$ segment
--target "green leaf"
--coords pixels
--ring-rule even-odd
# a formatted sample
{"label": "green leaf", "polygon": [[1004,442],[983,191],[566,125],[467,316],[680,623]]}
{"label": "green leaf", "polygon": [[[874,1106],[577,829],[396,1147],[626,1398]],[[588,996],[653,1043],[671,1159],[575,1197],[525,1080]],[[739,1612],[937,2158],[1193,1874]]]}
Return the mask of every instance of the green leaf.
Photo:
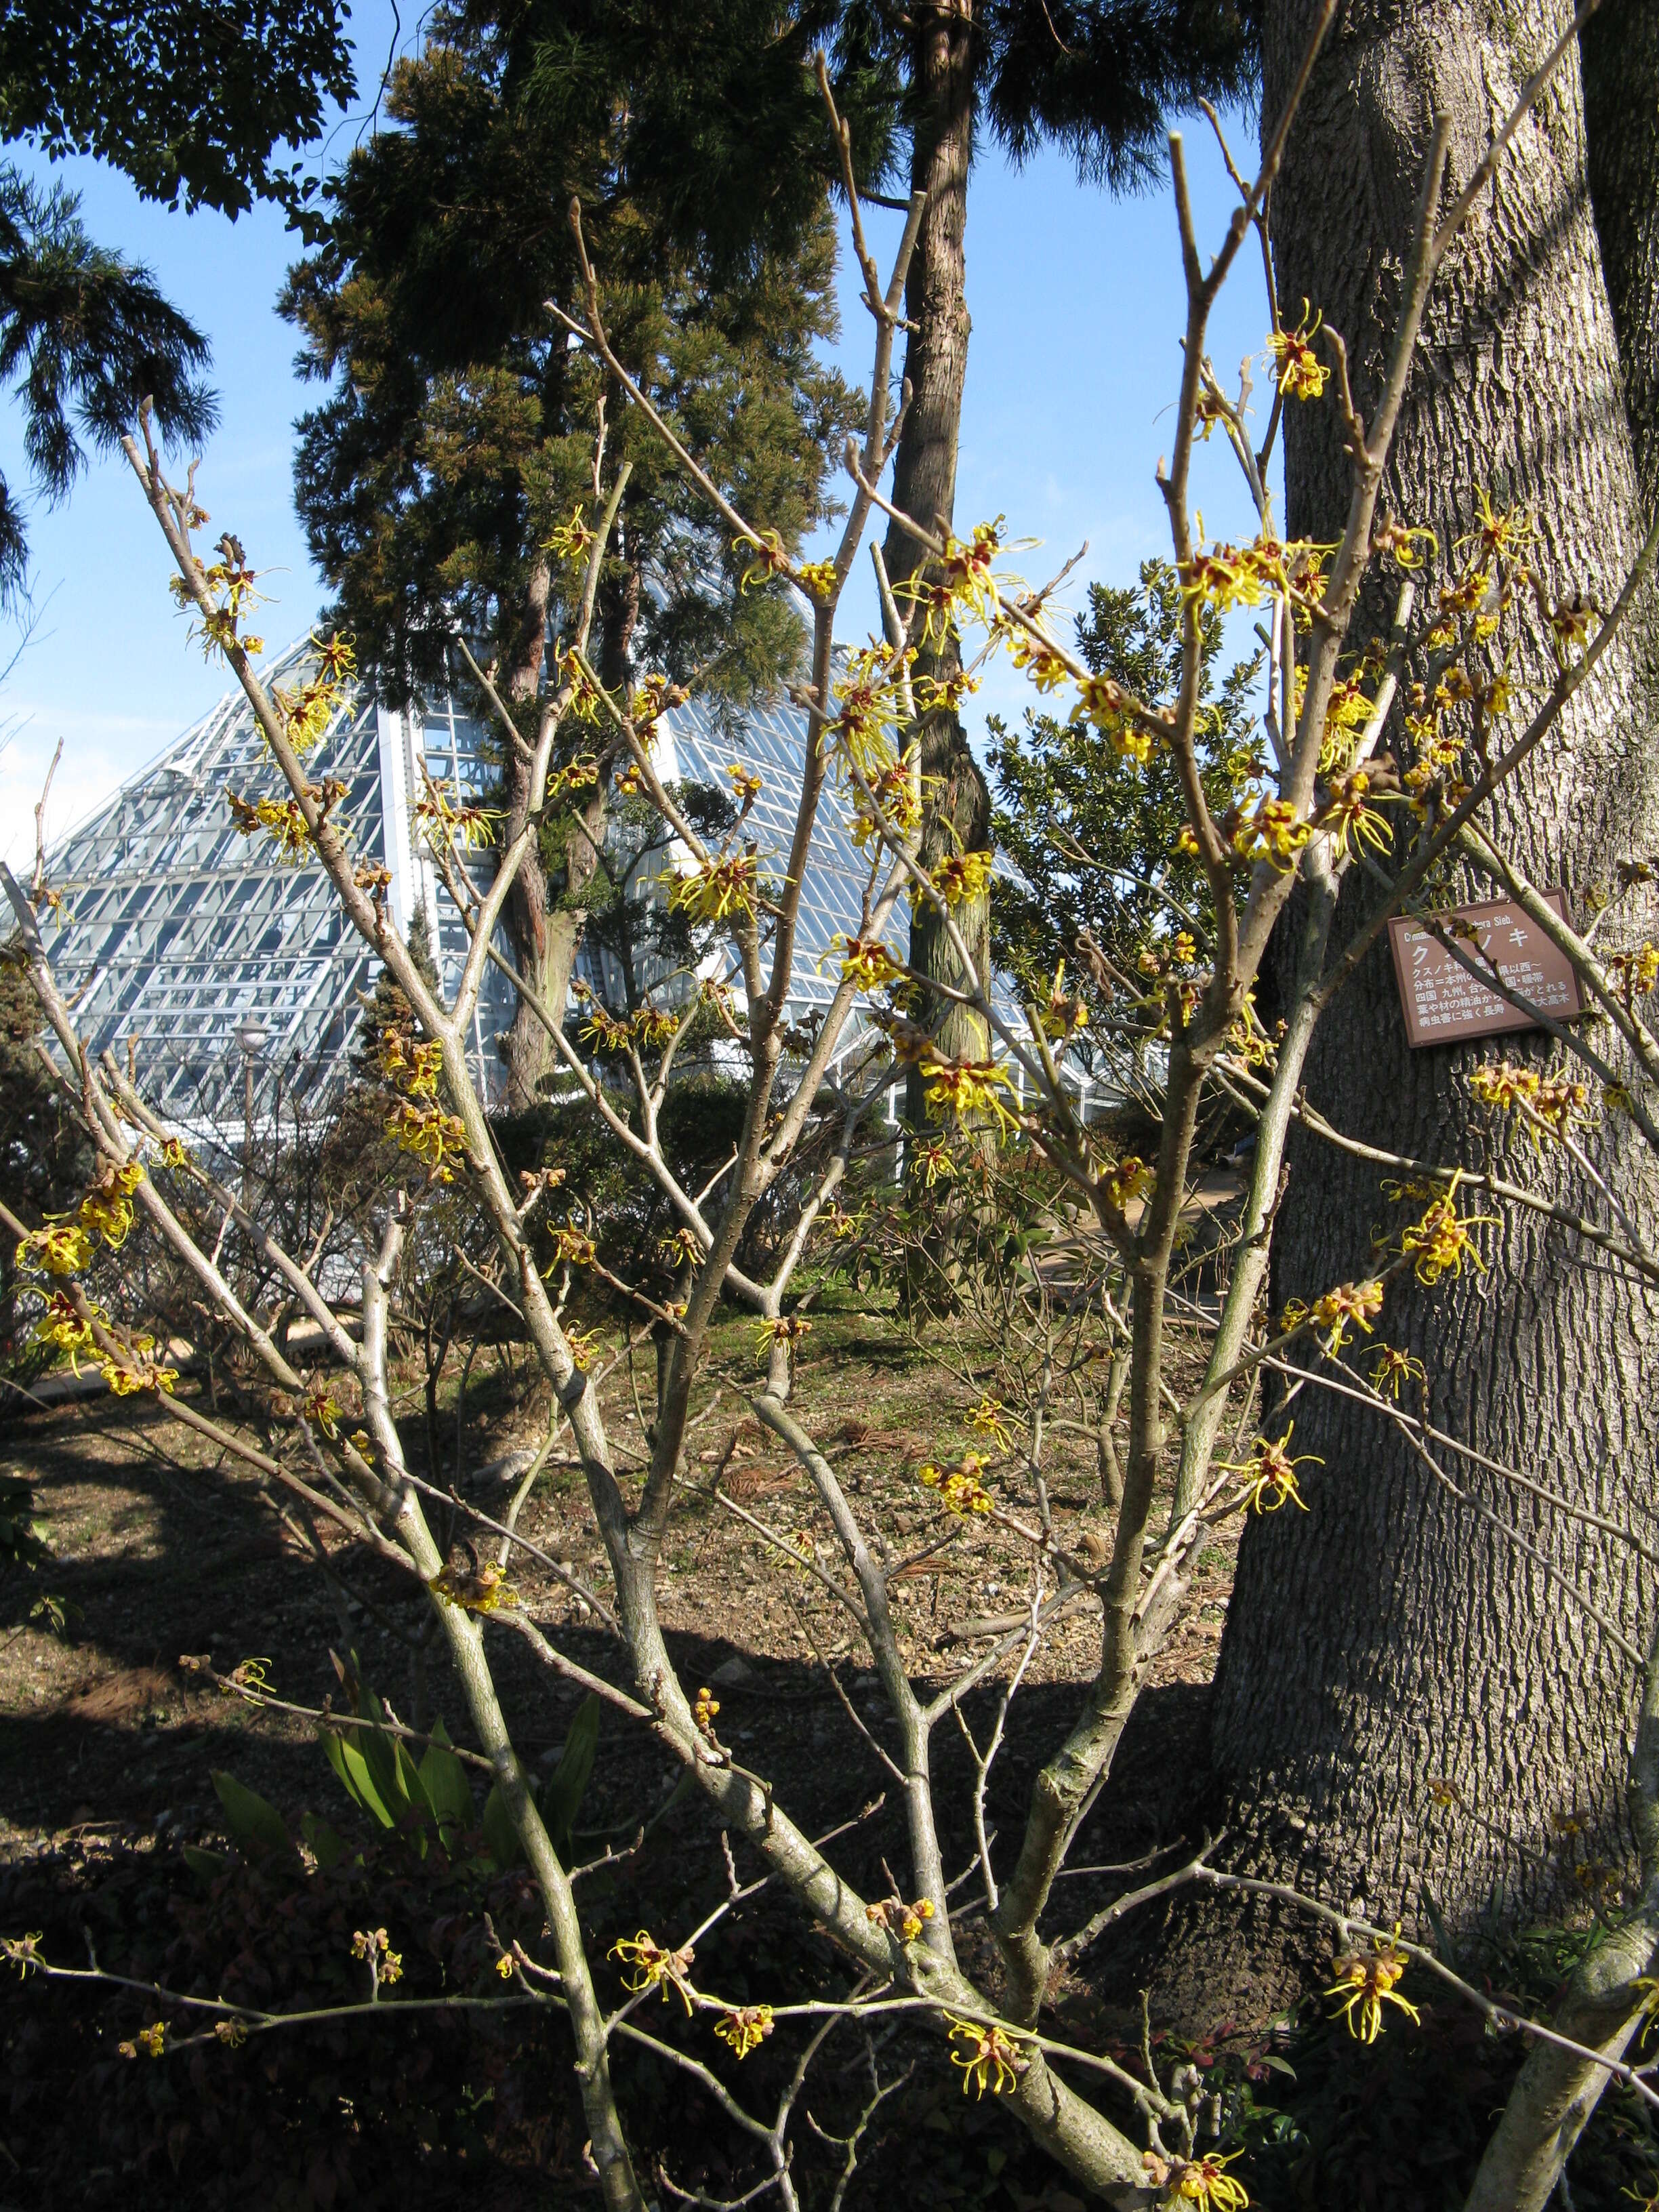
{"label": "green leaf", "polygon": [[293,1845],[280,1814],[269,1802],[223,1770],[215,1770],[210,1776],[233,1838],[248,1858],[257,1861],[271,1855],[291,1856]]}
{"label": "green leaf", "polygon": [[419,1773],[426,1797],[442,1830],[471,1828],[475,1818],[475,1805],[465,1768],[451,1747],[441,1718],[435,1723],[432,1732],[434,1740],[422,1759]]}
{"label": "green leaf", "polygon": [[559,1764],[540,1792],[540,1809],[556,1850],[562,1860],[568,1856],[575,1821],[592,1772],[599,1732],[601,1701],[590,1692],[571,1723]]}
{"label": "green leaf", "polygon": [[368,1813],[382,1827],[392,1828],[396,1825],[395,1816],[380,1793],[356,1739],[363,1732],[356,1728],[345,1734],[331,1729],[324,1731],[323,1741],[325,1751],[340,1781],[353,1802]]}
{"label": "green leaf", "polygon": [[345,1855],[347,1848],[344,1840],[329,1822],[319,1816],[307,1812],[301,1816],[301,1828],[307,1843],[321,1869],[330,1870],[340,1863]]}
{"label": "green leaf", "polygon": [[1421,1899],[1434,1935],[1436,1952],[1444,1965],[1455,1967],[1456,1961],[1455,1950],[1446,1923],[1437,1901],[1425,1883],[1421,1886]]}
{"label": "green leaf", "polygon": [[520,1842],[500,1784],[495,1784],[486,1801],[481,1823],[485,1845],[498,1869],[504,1871],[515,1863],[521,1855]]}
{"label": "green leaf", "polygon": [[198,1845],[188,1844],[183,1846],[183,1857],[193,1873],[210,1880],[215,1878],[230,1866],[231,1862],[228,1856]]}

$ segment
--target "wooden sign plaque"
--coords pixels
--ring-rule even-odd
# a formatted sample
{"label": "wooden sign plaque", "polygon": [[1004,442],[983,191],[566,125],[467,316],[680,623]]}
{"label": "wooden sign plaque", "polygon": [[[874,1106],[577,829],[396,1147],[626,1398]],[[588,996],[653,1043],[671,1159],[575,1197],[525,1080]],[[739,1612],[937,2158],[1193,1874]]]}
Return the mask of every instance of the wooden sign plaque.
{"label": "wooden sign plaque", "polygon": [[[1397,917],[1389,922],[1390,946],[1411,1048],[1454,1044],[1475,1037],[1537,1027],[1536,1022],[1472,975],[1436,935],[1414,919]],[[1512,901],[1502,900],[1458,907],[1440,918],[1474,925],[1481,952],[1494,962],[1503,982],[1555,1019],[1565,1019],[1583,1011],[1577,978],[1570,961],[1528,915]],[[1559,890],[1545,893],[1547,902],[1565,920],[1565,899]]]}

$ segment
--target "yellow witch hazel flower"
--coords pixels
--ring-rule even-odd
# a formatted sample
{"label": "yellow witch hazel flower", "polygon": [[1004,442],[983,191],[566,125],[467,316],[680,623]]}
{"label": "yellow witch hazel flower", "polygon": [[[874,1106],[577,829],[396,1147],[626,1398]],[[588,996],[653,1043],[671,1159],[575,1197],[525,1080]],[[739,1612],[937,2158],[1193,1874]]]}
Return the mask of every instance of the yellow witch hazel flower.
{"label": "yellow witch hazel flower", "polygon": [[1249,1510],[1259,1514],[1277,1511],[1287,1500],[1304,1511],[1309,1510],[1300,1493],[1295,1468],[1304,1463],[1324,1463],[1314,1455],[1291,1457],[1288,1449],[1294,1427],[1293,1421],[1277,1442],[1258,1435],[1249,1460],[1242,1463],[1217,1462],[1220,1471],[1237,1473],[1245,1478],[1246,1487],[1240,1502]]}
{"label": "yellow witch hazel flower", "polygon": [[905,970],[882,940],[839,935],[832,941],[831,951],[842,949],[841,973],[844,980],[854,981],[863,990],[878,990],[904,978]]}
{"label": "yellow witch hazel flower", "polygon": [[[975,849],[946,854],[931,872],[927,878],[947,908],[953,908],[985,895],[994,872],[994,856],[988,851]],[[913,902],[919,894],[913,886]]]}
{"label": "yellow witch hazel flower", "polygon": [[15,1263],[21,1271],[67,1275],[82,1269],[91,1259],[94,1249],[91,1239],[77,1221],[52,1221],[26,1235],[15,1248]]}
{"label": "yellow witch hazel flower", "polygon": [[46,1306],[35,1322],[33,1333],[35,1340],[50,1346],[69,1358],[73,1371],[79,1376],[79,1357],[93,1355],[94,1346],[92,1321],[106,1322],[107,1317],[100,1308],[89,1305],[84,1316],[67,1293],[56,1290],[47,1294]]}
{"label": "yellow witch hazel flower", "polygon": [[947,2013],[951,2040],[963,2046],[951,2052],[952,2063],[964,2070],[963,2087],[964,2095],[971,2088],[981,2098],[988,2087],[996,2095],[1013,2087],[1030,2064],[1029,2046],[998,2025],[971,2021]]}
{"label": "yellow witch hazel flower", "polygon": [[284,720],[286,736],[295,751],[303,756],[325,733],[344,704],[356,665],[354,647],[335,633],[325,641],[313,635],[310,641],[319,657],[314,671],[295,691],[273,685],[271,697]]}
{"label": "yellow witch hazel flower", "polygon": [[861,850],[867,850],[890,835],[906,840],[915,829],[921,819],[921,790],[924,782],[932,785],[935,779],[922,779],[914,774],[916,748],[908,748],[903,758],[879,772],[866,774],[867,791],[854,785],[851,793],[853,842]]}
{"label": "yellow witch hazel flower", "polygon": [[1325,1996],[1341,2001],[1332,2017],[1345,2019],[1351,2034],[1368,2045],[1375,2042],[1383,2025],[1382,2008],[1385,2002],[1397,2006],[1416,2024],[1420,2017],[1414,2006],[1398,1993],[1397,1986],[1409,1962],[1407,1954],[1399,1948],[1400,1923],[1395,1923],[1392,1939],[1375,1938],[1370,1953],[1355,1951],[1340,1954],[1332,1964],[1336,1980]]}
{"label": "yellow witch hazel flower", "polygon": [[635,1937],[619,1939],[611,1948],[610,1956],[621,1960],[631,1971],[623,1977],[624,1985],[636,1994],[659,1987],[665,2002],[671,1985],[680,1997],[688,2016],[693,2012],[693,1994],[689,1978],[695,1954],[690,1944],[672,1951],[656,1943],[643,1928]]}
{"label": "yellow witch hazel flower", "polygon": [[1462,1171],[1455,1173],[1447,1192],[1431,1203],[1420,1221],[1401,1236],[1401,1252],[1413,1259],[1415,1276],[1421,1285],[1431,1288],[1445,1275],[1461,1276],[1466,1260],[1484,1272],[1484,1263],[1468,1231],[1474,1225],[1495,1225],[1497,1217],[1458,1217],[1455,1196]]}
{"label": "yellow witch hazel flower", "polygon": [[1263,798],[1254,810],[1244,813],[1231,837],[1232,848],[1240,859],[1253,862],[1266,859],[1282,874],[1293,866],[1297,854],[1312,836],[1314,825],[1297,813],[1292,803],[1278,798]]}
{"label": "yellow witch hazel flower", "polygon": [[494,843],[494,823],[501,817],[498,811],[486,809],[471,803],[453,804],[441,786],[428,784],[425,796],[416,805],[415,814],[432,845],[452,848],[458,843],[466,851]]}
{"label": "yellow witch hazel flower", "polygon": [[1411,1354],[1399,1348],[1384,1345],[1378,1347],[1377,1355],[1370,1370],[1370,1385],[1379,1395],[1387,1394],[1395,1401],[1399,1401],[1402,1384],[1407,1381],[1425,1382],[1426,1372],[1423,1364]]}
{"label": "yellow witch hazel flower", "polygon": [[1313,818],[1313,828],[1328,834],[1335,854],[1343,858],[1348,854],[1351,838],[1356,847],[1364,845],[1380,854],[1389,850],[1392,835],[1386,818],[1367,803],[1374,779],[1369,771],[1360,767],[1332,779],[1328,800]]}
{"label": "yellow witch hazel flower", "polygon": [[1314,313],[1305,298],[1304,318],[1295,331],[1275,330],[1268,335],[1267,357],[1273,364],[1281,395],[1304,401],[1322,398],[1332,372],[1316,355],[1312,343],[1322,324],[1322,313]]}
{"label": "yellow witch hazel flower", "polygon": [[1326,1352],[1334,1356],[1342,1349],[1351,1328],[1357,1327],[1366,1334],[1371,1334],[1371,1322],[1382,1310],[1384,1296],[1383,1284],[1373,1278],[1359,1284],[1343,1284],[1316,1300],[1309,1316],[1324,1334],[1322,1340]]}
{"label": "yellow witch hazel flower", "polygon": [[947,1115],[958,1121],[992,1116],[1004,1133],[1018,1131],[1018,1119],[1004,1103],[1002,1093],[1010,1087],[1007,1072],[995,1061],[924,1058],[919,1066],[927,1102],[937,1119]]}
{"label": "yellow witch hazel flower", "polygon": [[131,1231],[135,1216],[131,1197],[144,1177],[142,1165],[136,1161],[119,1165],[112,1164],[105,1168],[83,1196],[77,1214],[82,1226],[88,1232],[100,1237],[109,1249],[118,1249]]}
{"label": "yellow witch hazel flower", "polygon": [[448,1184],[454,1180],[449,1160],[465,1151],[465,1132],[461,1120],[435,1106],[422,1108],[407,1100],[398,1100],[385,1127],[401,1148],[428,1165],[429,1182]]}
{"label": "yellow witch hazel flower", "polygon": [[716,2036],[728,2044],[739,2061],[744,2058],[774,2032],[773,2007],[765,2003],[734,2008],[723,2016],[714,2030]]}
{"label": "yellow witch hazel flower", "polygon": [[769,1354],[775,1346],[783,1345],[792,1361],[799,1345],[812,1328],[811,1321],[805,1316],[795,1314],[763,1320],[758,1332],[758,1348],[763,1354]]}
{"label": "yellow witch hazel flower", "polygon": [[970,1409],[968,1417],[970,1425],[981,1435],[988,1438],[1000,1450],[1006,1452],[1012,1449],[1013,1440],[1003,1418],[1006,1409],[1000,1400],[984,1395],[977,1406]]}
{"label": "yellow witch hazel flower", "polygon": [[586,562],[596,541],[596,532],[585,522],[582,506],[578,504],[568,520],[553,529],[544,544],[544,550],[563,562],[574,565]]}
{"label": "yellow witch hazel flower", "polygon": [[1483,1064],[1470,1073],[1471,1087],[1484,1103],[1512,1111],[1522,1111],[1534,1146],[1541,1152],[1543,1137],[1549,1135],[1563,1142],[1575,1125],[1588,1125],[1592,1120],[1588,1085],[1561,1074],[1549,1075],[1507,1061]]}
{"label": "yellow witch hazel flower", "polygon": [[193,563],[208,605],[200,606],[182,575],[169,579],[169,589],[183,606],[196,606],[198,624],[195,634],[202,639],[204,656],[238,650],[249,656],[264,652],[264,639],[239,631],[244,614],[261,599],[255,588],[258,574],[249,565],[240,540],[227,531],[213,550],[219,557],[210,564]]}
{"label": "yellow witch hazel flower", "polygon": [[1250,2201],[1243,2184],[1225,2170],[1243,2153],[1237,2151],[1224,2155],[1212,2154],[1168,2161],[1155,2160],[1152,2154],[1146,2154],[1149,2172],[1155,2163],[1163,2171],[1152,2178],[1161,2179],[1164,2191],[1163,2202],[1169,2206],[1196,2208],[1196,2212],[1247,2212]]}
{"label": "yellow witch hazel flower", "polygon": [[753,853],[719,856],[706,860],[679,878],[670,900],[671,908],[688,913],[694,920],[718,922],[738,917],[751,921],[756,914],[759,890],[757,862]]}
{"label": "yellow witch hazel flower", "polygon": [[997,589],[992,565],[1002,548],[1001,533],[1004,519],[1000,514],[994,521],[977,524],[966,544],[946,532],[943,557],[937,564],[930,562],[897,588],[896,594],[924,610],[923,644],[928,646],[942,645],[957,617],[965,615],[988,627],[995,621]]}
{"label": "yellow witch hazel flower", "polygon": [[951,1512],[960,1515],[989,1516],[995,1503],[981,1480],[986,1463],[976,1453],[968,1453],[952,1466],[942,1467],[932,1462],[924,1463],[918,1470],[918,1478],[923,1486],[938,1491],[941,1504]]}
{"label": "yellow witch hazel flower", "polygon": [[842,679],[831,684],[832,696],[839,710],[830,719],[826,731],[866,775],[891,764],[895,750],[887,733],[911,719],[903,696],[908,676],[916,657],[914,649],[897,651],[888,646],[865,647],[849,656]]}

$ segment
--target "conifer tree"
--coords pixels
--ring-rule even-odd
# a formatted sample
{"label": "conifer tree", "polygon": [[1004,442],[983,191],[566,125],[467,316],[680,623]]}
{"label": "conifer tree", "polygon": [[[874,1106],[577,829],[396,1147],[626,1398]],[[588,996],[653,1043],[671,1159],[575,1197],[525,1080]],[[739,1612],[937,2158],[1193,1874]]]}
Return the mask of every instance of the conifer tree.
{"label": "conifer tree", "polygon": [[[829,459],[851,420],[854,395],[816,356],[832,325],[833,236],[820,186],[784,246],[724,264],[677,246],[666,222],[630,199],[618,55],[611,77],[552,105],[508,96],[512,53],[489,28],[446,18],[420,57],[395,72],[387,106],[396,128],[355,155],[331,190],[334,216],[325,243],[293,272],[283,305],[306,336],[305,365],[335,389],[302,423],[297,495],[316,558],[339,592],[336,617],[390,696],[454,680],[451,640],[458,622],[495,662],[498,688],[528,730],[544,684],[546,641],[568,617],[580,566],[560,559],[562,533],[579,507],[592,514],[594,430],[605,408],[606,481],[625,460],[630,471],[601,583],[596,647],[601,679],[619,688],[639,659],[738,699],[793,671],[801,641],[799,619],[779,596],[741,588],[751,554],[730,544],[586,354],[571,349],[548,301],[584,314],[568,208],[580,197],[611,337],[638,380],[756,521],[793,547],[827,508]],[[507,916],[520,969],[556,1018],[562,1011],[603,822],[604,783],[542,828],[543,868],[521,871]],[[507,1046],[510,1103],[531,1103],[552,1061],[543,1025],[521,1005]],[[525,801],[522,763],[502,747],[507,836]]]}

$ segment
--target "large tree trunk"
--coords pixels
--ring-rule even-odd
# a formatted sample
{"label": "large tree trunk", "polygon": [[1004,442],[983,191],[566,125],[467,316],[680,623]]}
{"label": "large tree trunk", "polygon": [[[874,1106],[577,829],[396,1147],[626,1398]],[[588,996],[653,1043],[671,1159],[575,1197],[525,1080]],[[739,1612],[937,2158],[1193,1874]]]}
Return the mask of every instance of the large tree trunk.
{"label": "large tree trunk", "polygon": [[[959,432],[970,322],[964,295],[966,204],[975,119],[974,41],[971,0],[925,0],[913,11],[912,94],[915,112],[911,186],[929,195],[906,283],[906,313],[910,324],[903,370],[911,394],[895,459],[893,503],[925,526],[948,531],[953,521]],[[931,867],[952,849],[987,850],[991,843],[989,794],[956,714],[942,707],[927,714],[909,737],[920,744],[923,776],[931,780],[921,857]],[[917,970],[957,989],[970,985],[932,906],[919,903],[913,911],[909,957]],[[964,902],[953,916],[983,981],[989,975],[989,897]],[[958,1008],[947,1015],[939,1034],[945,1054],[982,1059],[989,1049],[986,1024]],[[921,548],[895,525],[888,532],[884,559],[895,587],[907,582],[922,564]],[[916,672],[941,678],[960,665],[954,633],[937,652],[924,653]],[[912,1082],[912,1121],[925,1120],[919,1082]]]}
{"label": "large tree trunk", "polygon": [[[1640,1643],[1634,1562],[1620,1545],[1455,1462],[1453,1469],[1534,1547],[1542,1566],[1447,1493],[1376,1413],[1307,1385],[1293,1406],[1308,1510],[1254,1519],[1247,1529],[1215,1686],[1213,1747],[1237,1864],[1298,1883],[1341,1906],[1411,1920],[1424,1882],[1454,1918],[1483,1905],[1498,1883],[1510,1906],[1550,1910],[1571,1897],[1571,1856],[1624,1857],[1620,1803],[1636,1684],[1633,1668],[1568,1592],[1571,1583]],[[1469,527],[1479,491],[1531,513],[1539,533],[1530,557],[1558,599],[1582,586],[1608,605],[1641,542],[1641,511],[1612,323],[1587,192],[1579,73],[1569,64],[1522,130],[1437,284],[1390,467],[1387,504],[1449,548]],[[1451,191],[1484,156],[1495,129],[1559,27],[1549,0],[1519,0],[1502,18],[1478,0],[1366,0],[1349,10],[1317,70],[1273,204],[1282,299],[1310,299],[1348,341],[1361,409],[1373,398],[1435,108],[1452,118]],[[1487,1266],[1435,1289],[1392,1286],[1378,1334],[1424,1361],[1434,1424],[1607,1517],[1650,1528],[1658,1404],[1652,1386],[1653,1301],[1532,1214],[1478,1232]],[[1655,703],[1643,622],[1615,648],[1497,809],[1501,840],[1538,882],[1581,892],[1656,843]],[[1483,1058],[1552,1059],[1546,1038],[1410,1051],[1385,945],[1374,951],[1322,1024],[1308,1060],[1307,1096],[1333,1122],[1379,1147],[1447,1163],[1486,1164],[1547,1185],[1559,1164],[1518,1152],[1469,1099],[1466,1075]],[[1403,1226],[1421,1206],[1389,1206],[1376,1170],[1304,1139],[1295,1145],[1275,1253],[1273,1304],[1374,1273],[1373,1228]],[[1289,410],[1286,461],[1290,533],[1325,540],[1339,535],[1349,485],[1336,411],[1329,402]],[[1313,0],[1277,0],[1266,21],[1265,114],[1277,114],[1314,17]],[[1651,1173],[1616,1115],[1591,1143],[1616,1193],[1651,1219]],[[1542,646],[1523,641],[1511,665],[1517,701],[1540,697],[1553,672]],[[1339,945],[1375,896],[1356,870],[1339,909]],[[1588,1811],[1590,1832],[1567,1850],[1553,1824]],[[1459,1803],[1437,1812],[1431,1784],[1445,1781]]]}
{"label": "large tree trunk", "polygon": [[1659,9],[1649,0],[1606,0],[1581,33],[1588,147],[1588,174],[1604,269],[1617,332],[1638,477],[1650,514],[1659,497]]}
{"label": "large tree trunk", "polygon": [[[534,994],[545,999],[559,948],[550,931],[547,879],[538,855],[533,849],[524,859],[507,902],[506,921],[518,970]],[[506,672],[506,696],[529,742],[534,742],[534,724],[529,713],[540,692],[552,574],[544,557],[531,573]],[[511,1027],[501,1042],[507,1074],[507,1103],[510,1110],[520,1111],[536,1103],[542,1082],[556,1064],[553,1044],[525,996],[520,996]],[[508,750],[503,775],[507,804],[502,845],[509,845],[525,826],[531,799],[528,744]]]}

